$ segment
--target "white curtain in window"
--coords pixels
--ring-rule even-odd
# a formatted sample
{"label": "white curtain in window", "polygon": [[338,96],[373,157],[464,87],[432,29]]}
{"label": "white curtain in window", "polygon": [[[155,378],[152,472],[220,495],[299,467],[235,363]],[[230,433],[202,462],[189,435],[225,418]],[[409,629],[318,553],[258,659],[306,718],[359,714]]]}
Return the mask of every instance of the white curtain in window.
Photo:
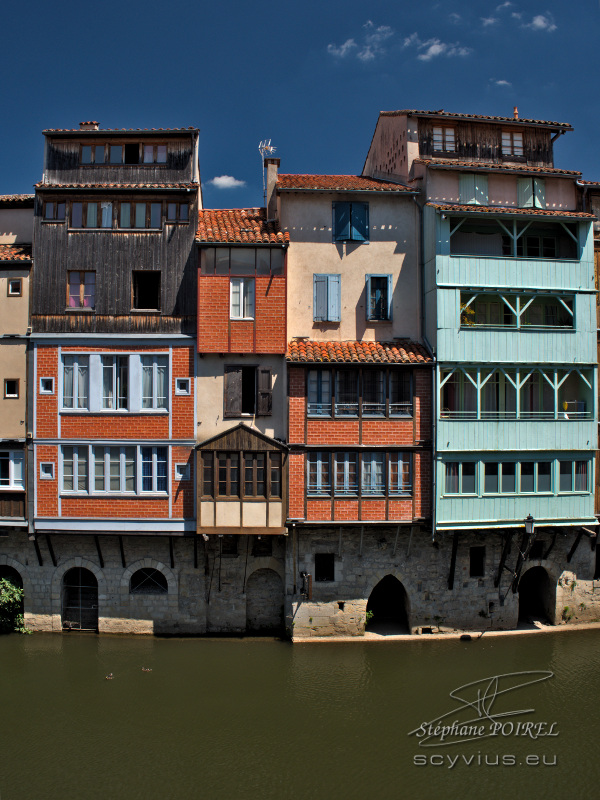
{"label": "white curtain in window", "polygon": [[79,363],[77,367],[77,391],[78,403],[77,401],[78,408],[86,408],[88,400],[88,370],[87,361],[84,363]]}
{"label": "white curtain in window", "polygon": [[74,373],[73,358],[66,356],[64,359],[63,384],[63,407],[68,408],[73,408],[73,379]]}
{"label": "white curtain in window", "polygon": [[153,408],[153,394],[152,390],[153,378],[153,368],[152,359],[144,356],[142,359],[143,368],[142,383],[143,408]]}
{"label": "white curtain in window", "polygon": [[167,408],[167,368],[166,359],[160,358],[162,359],[157,359],[157,365],[156,369],[157,373],[157,386],[156,390],[157,408]]}

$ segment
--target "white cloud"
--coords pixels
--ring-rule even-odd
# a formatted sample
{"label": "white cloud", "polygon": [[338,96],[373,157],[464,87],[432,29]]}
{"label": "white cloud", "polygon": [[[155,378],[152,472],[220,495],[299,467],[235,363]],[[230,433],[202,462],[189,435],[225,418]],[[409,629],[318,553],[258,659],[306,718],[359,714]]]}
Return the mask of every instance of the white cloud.
{"label": "white cloud", "polygon": [[552,32],[557,29],[557,27],[551,14],[547,12],[545,15],[541,14],[533,17],[532,21],[524,26],[532,29],[536,31],[541,31]]}
{"label": "white cloud", "polygon": [[332,55],[339,58],[344,58],[357,46],[354,39],[350,38],[345,41],[342,45],[338,46],[333,44],[329,44],[327,48],[327,52]]}
{"label": "white cloud", "polygon": [[511,87],[512,83],[506,80],[501,79],[497,80],[492,78],[491,77],[490,82],[497,86],[502,87]]}
{"label": "white cloud", "polygon": [[511,17],[515,19],[521,19],[523,15],[519,12],[512,12]]}
{"label": "white cloud", "polygon": [[371,20],[367,20],[367,22],[362,26],[364,33],[361,34],[362,39],[349,38],[342,44],[338,46],[332,43],[328,45],[327,52],[331,55],[337,58],[344,58],[351,54],[356,56],[360,61],[365,62],[373,61],[377,57],[383,55],[386,51],[382,44],[394,35],[394,31],[390,26],[384,25],[376,26]]}
{"label": "white cloud", "polygon": [[496,7],[496,11],[499,11],[512,6],[513,4],[509,0],[505,0],[507,1],[502,3]]}
{"label": "white cloud", "polygon": [[492,26],[490,25],[494,25],[499,22],[498,18],[490,17],[486,18],[481,18],[482,24],[485,27]]}
{"label": "white cloud", "polygon": [[449,19],[453,24],[457,24],[461,21],[461,17],[458,13],[454,12],[453,12],[449,14]]}
{"label": "white cloud", "polygon": [[416,32],[404,39],[403,46],[406,47],[415,46],[420,51],[417,56],[418,60],[427,61],[439,56],[451,57],[460,56],[465,56],[471,53],[471,49],[467,47],[462,46],[458,43],[446,43],[437,38],[433,38],[422,42]]}
{"label": "white cloud", "polygon": [[245,181],[236,179],[233,176],[225,175],[215,177],[211,180],[207,182],[219,189],[230,189],[242,187],[246,185]]}

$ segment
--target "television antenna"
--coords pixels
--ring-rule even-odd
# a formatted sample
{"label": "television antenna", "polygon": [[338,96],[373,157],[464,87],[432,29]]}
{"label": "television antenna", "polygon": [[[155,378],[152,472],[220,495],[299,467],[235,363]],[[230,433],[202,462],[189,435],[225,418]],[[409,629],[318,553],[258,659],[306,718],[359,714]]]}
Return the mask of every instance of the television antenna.
{"label": "television antenna", "polygon": [[260,142],[258,147],[261,158],[263,169],[263,206],[266,207],[266,195],[265,172],[264,162],[267,157],[272,155],[276,151],[276,147],[271,145],[271,139],[267,140],[264,140]]}

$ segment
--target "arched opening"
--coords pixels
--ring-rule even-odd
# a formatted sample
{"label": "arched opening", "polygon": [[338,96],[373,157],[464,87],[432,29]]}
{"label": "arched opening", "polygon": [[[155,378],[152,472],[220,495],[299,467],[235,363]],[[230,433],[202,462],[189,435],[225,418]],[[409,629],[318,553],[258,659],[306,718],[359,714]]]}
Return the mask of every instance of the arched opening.
{"label": "arched opening", "polygon": [[[6,565],[0,565],[0,580],[7,580],[14,586],[20,589],[23,589],[23,581],[19,572],[13,567]],[[22,598],[19,610],[17,613],[22,614],[24,613],[24,603]]]}
{"label": "arched opening", "polygon": [[372,591],[367,604],[367,621],[366,630],[384,635],[399,634],[405,634],[410,633],[409,618],[409,603],[408,596],[401,582],[392,575],[387,575],[376,585]]}
{"label": "arched opening", "polygon": [[539,565],[528,570],[521,578],[519,584],[519,624],[531,624],[537,621],[553,624],[555,623],[556,587],[545,569]]}
{"label": "arched opening", "polygon": [[246,632],[257,634],[278,634],[283,631],[284,615],[284,602],[283,583],[281,577],[274,571],[270,569],[258,569],[248,579],[246,585]]}
{"label": "arched opening", "polygon": [[163,574],[158,570],[151,568],[143,568],[136,571],[132,576],[130,582],[130,594],[148,594],[155,595],[168,593],[168,585],[167,580]]}
{"label": "arched opening", "polygon": [[62,588],[62,628],[69,630],[98,630],[98,586],[96,578],[92,572],[84,568],[76,567],[67,571],[63,577]]}

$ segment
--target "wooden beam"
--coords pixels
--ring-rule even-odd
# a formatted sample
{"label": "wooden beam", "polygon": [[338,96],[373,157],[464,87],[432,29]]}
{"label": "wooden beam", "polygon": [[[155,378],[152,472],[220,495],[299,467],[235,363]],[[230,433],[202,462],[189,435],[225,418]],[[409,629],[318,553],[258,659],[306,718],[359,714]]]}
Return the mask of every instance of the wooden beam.
{"label": "wooden beam", "polygon": [[97,551],[99,562],[101,568],[104,568],[104,562],[101,550],[100,543],[98,535],[94,535],[94,539]]}
{"label": "wooden beam", "polygon": [[118,536],[122,566],[125,570],[126,566],[126,562],[125,557],[123,540],[122,536]]}
{"label": "wooden beam", "polygon": [[33,541],[38,561],[39,567],[43,566],[43,561],[41,553],[39,546],[39,541],[38,543],[37,537],[34,537]]}
{"label": "wooden beam", "polygon": [[543,555],[543,559],[546,560],[549,556],[553,549],[555,545],[557,537],[557,533],[556,529],[553,533],[552,539],[550,544],[548,548],[544,554]]}
{"label": "wooden beam", "polygon": [[567,562],[570,563],[572,558],[576,551],[583,535],[582,529],[580,528],[578,533],[572,546],[567,556]]}
{"label": "wooden beam", "polygon": [[45,537],[48,548],[51,558],[54,567],[57,567],[57,563],[55,555],[49,534],[46,534]]}
{"label": "wooden beam", "polygon": [[448,589],[451,590],[453,589],[455,572],[456,558],[457,553],[459,532],[455,530],[453,537],[451,557],[450,570],[448,578]]}

